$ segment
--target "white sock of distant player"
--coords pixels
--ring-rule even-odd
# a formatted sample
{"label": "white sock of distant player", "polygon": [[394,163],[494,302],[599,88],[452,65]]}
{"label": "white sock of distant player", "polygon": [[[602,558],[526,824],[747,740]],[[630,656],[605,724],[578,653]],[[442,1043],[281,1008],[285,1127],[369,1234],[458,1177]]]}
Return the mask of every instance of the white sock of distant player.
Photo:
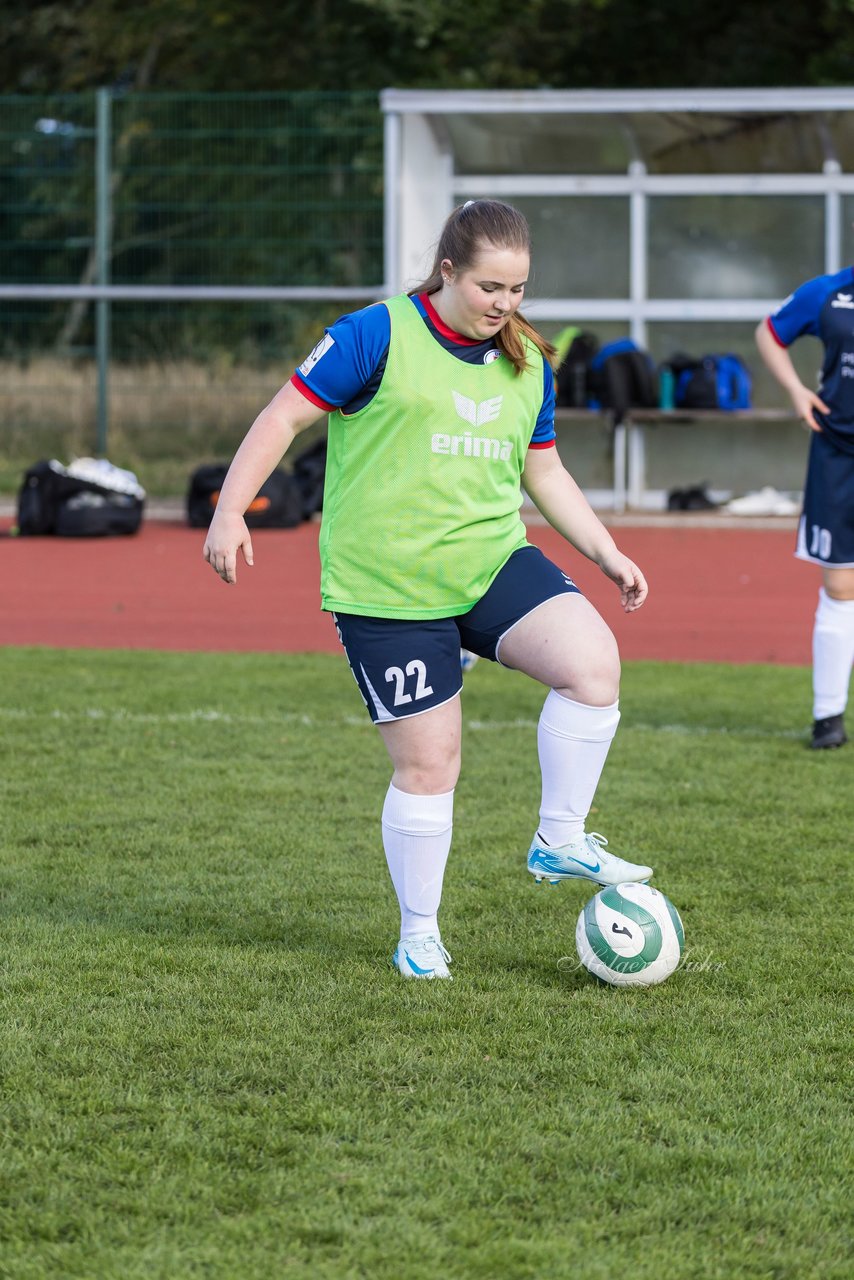
{"label": "white sock of distant player", "polygon": [[620,716],[617,703],[602,707],[590,706],[565,698],[552,689],[546,698],[538,724],[538,748],[542,780],[539,835],[551,847],[567,844],[582,833]]}
{"label": "white sock of distant player", "polygon": [[382,833],[387,863],[400,906],[401,920],[401,938],[430,934],[439,937],[437,915],[441,898],[443,879],[452,837],[454,791],[438,795],[416,795],[402,792],[390,783],[385,800],[382,817]]}
{"label": "white sock of distant player", "polygon": [[846,708],[854,651],[854,600],[838,600],[830,597],[821,586],[813,631],[813,717],[818,720],[841,714]]}

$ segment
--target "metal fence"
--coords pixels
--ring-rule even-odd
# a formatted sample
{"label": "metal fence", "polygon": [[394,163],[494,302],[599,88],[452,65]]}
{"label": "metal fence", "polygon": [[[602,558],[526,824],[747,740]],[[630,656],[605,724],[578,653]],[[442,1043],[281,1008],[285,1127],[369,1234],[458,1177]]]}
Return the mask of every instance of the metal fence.
{"label": "metal fence", "polygon": [[25,364],[42,357],[92,364],[97,383],[98,447],[105,446],[110,362],[136,363],[231,360],[253,368],[298,353],[317,325],[355,301],[362,303],[382,294],[383,175],[382,126],[377,96],[365,93],[232,94],[130,93],[104,89],[73,95],[0,97],[0,359]]}

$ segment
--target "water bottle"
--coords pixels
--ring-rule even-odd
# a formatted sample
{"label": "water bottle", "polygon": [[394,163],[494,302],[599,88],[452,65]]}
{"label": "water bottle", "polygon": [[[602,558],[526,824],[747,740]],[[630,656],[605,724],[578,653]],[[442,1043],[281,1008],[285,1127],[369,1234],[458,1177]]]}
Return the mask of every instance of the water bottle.
{"label": "water bottle", "polygon": [[675,408],[675,381],[673,371],[668,365],[663,365],[660,370],[659,377],[659,406],[662,410],[669,411]]}

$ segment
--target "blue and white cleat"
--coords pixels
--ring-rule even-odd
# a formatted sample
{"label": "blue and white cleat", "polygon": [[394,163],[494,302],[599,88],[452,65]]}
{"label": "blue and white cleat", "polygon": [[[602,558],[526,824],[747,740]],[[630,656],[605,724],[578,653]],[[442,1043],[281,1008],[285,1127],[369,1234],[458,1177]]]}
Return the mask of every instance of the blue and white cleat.
{"label": "blue and white cleat", "polygon": [[464,675],[473,669],[479,659],[478,655],[462,647],[460,651],[461,670]]}
{"label": "blue and white cleat", "polygon": [[452,979],[448,967],[451,957],[438,937],[431,935],[417,937],[401,938],[392,958],[392,963],[404,977],[411,978],[432,979],[437,978]]}
{"label": "blue and white cleat", "polygon": [[531,845],[527,860],[527,868],[538,884],[545,878],[553,887],[564,880],[584,879],[602,885],[615,885],[628,882],[647,882],[653,874],[652,868],[626,861],[606,851],[607,840],[598,833],[585,833],[564,846],[550,847],[542,841],[538,832]]}

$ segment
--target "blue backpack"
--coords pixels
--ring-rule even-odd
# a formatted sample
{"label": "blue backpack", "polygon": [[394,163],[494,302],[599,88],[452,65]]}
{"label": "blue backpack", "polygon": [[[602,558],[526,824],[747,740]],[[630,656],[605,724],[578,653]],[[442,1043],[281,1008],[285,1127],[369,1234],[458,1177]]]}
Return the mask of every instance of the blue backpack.
{"label": "blue backpack", "polygon": [[747,409],[751,408],[752,379],[749,369],[739,357],[733,354],[709,354],[697,360],[686,357],[673,357],[669,362],[675,374],[675,393],[674,398],[676,407],[690,409],[714,409],[728,411]]}

